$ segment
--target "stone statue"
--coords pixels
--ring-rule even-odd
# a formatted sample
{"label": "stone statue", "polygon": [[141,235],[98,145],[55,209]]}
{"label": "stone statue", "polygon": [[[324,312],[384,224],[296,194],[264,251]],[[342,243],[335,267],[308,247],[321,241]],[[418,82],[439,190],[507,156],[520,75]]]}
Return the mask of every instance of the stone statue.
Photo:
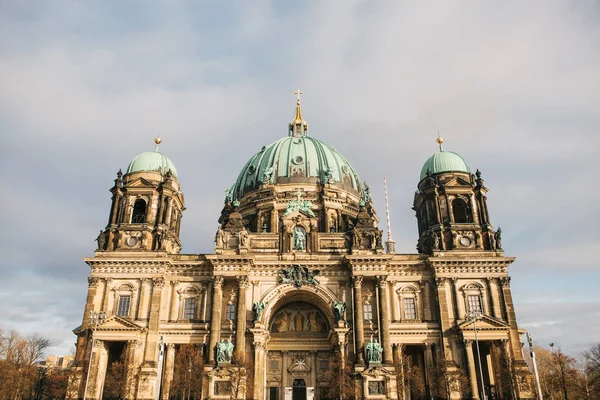
{"label": "stone statue", "polygon": [[294,232],[293,244],[294,250],[299,250],[301,251],[305,249],[305,245],[306,239],[305,234],[303,230],[299,228],[297,228]]}
{"label": "stone statue", "polygon": [[375,340],[371,339],[371,341],[367,344],[366,348],[367,354],[367,361],[370,363],[374,362],[376,363],[380,363],[381,361],[381,356],[383,349],[376,339]]}
{"label": "stone statue", "polygon": [[499,226],[496,232],[495,231],[494,237],[496,244],[496,248],[498,249],[502,249],[501,239],[502,233],[502,231],[500,227]]}
{"label": "stone statue", "polygon": [[327,167],[324,173],[324,178],[325,182],[323,183],[329,183],[332,179],[333,181],[333,170],[331,167]]}
{"label": "stone statue", "polygon": [[263,312],[265,307],[265,303],[263,302],[254,302],[252,307],[254,312],[254,320],[257,321],[259,320]]}
{"label": "stone statue", "polygon": [[100,232],[96,240],[98,244],[98,250],[104,250],[105,242],[105,236],[103,231],[101,229]]}
{"label": "stone statue", "polygon": [[346,306],[345,302],[341,301],[334,301],[333,306],[335,312],[335,316],[337,321],[341,321],[344,320],[344,315],[346,308]]}
{"label": "stone statue", "polygon": [[216,248],[223,248],[224,246],[224,241],[225,235],[223,230],[221,226],[219,226],[215,237]]}
{"label": "stone statue", "polygon": [[314,277],[320,274],[320,270],[310,270],[306,267],[298,265],[294,265],[287,269],[281,269],[280,271],[281,283],[283,284],[290,283],[299,288],[304,284],[319,285],[320,282]]}
{"label": "stone statue", "polygon": [[248,237],[248,233],[244,226],[239,234],[239,247],[246,247],[247,245]]}
{"label": "stone statue", "polygon": [[233,192],[231,187],[230,187],[225,190],[225,203],[231,203],[233,199]]}
{"label": "stone statue", "polygon": [[156,249],[158,250],[162,250],[163,248],[163,233],[159,231],[156,235]]}
{"label": "stone statue", "polygon": [[273,177],[274,169],[272,166],[265,170],[262,182],[264,184],[270,184],[274,183],[273,181]]}
{"label": "stone statue", "polygon": [[433,250],[440,250],[440,240],[439,236],[436,233],[432,232],[433,238]]}
{"label": "stone statue", "polygon": [[221,342],[217,346],[217,363],[230,363],[233,353],[234,346],[229,339],[226,343],[222,338]]}

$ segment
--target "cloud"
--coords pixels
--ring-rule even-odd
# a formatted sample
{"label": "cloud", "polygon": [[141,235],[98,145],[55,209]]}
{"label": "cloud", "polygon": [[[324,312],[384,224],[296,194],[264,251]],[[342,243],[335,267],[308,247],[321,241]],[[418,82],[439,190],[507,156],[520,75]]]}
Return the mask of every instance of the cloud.
{"label": "cloud", "polygon": [[[285,135],[294,110],[292,93],[299,85],[303,90],[304,113],[312,135],[337,147],[371,186],[380,218],[384,213],[382,179],[387,176],[394,236],[400,252],[415,252],[416,224],[411,206],[421,166],[435,150],[437,129],[445,138],[444,148],[460,153],[485,175],[492,223],[503,227],[506,254],[518,256],[512,269],[514,300],[523,326],[558,320],[541,303],[529,302],[528,289],[536,285],[536,294],[550,297],[568,274],[567,290],[578,291],[577,282],[593,276],[594,223],[600,215],[595,204],[600,193],[595,181],[600,94],[599,10],[597,3],[562,1],[485,3],[373,2],[354,0],[341,2],[257,2],[237,4],[235,8],[212,2],[126,3],[3,3],[0,23],[0,127],[2,136],[0,184],[12,194],[3,200],[2,226],[0,249],[4,257],[0,268],[12,281],[0,283],[8,299],[17,296],[34,277],[54,278],[50,287],[41,283],[35,298],[47,299],[60,292],[68,303],[14,303],[11,311],[0,310],[0,323],[32,330],[34,320],[71,340],[69,330],[79,324],[80,316],[62,312],[62,306],[82,311],[87,268],[80,257],[92,255],[94,238],[107,221],[113,175],[138,153],[152,149],[152,138],[159,133],[164,141],[160,148],[177,166],[187,203],[181,233],[185,253],[210,252],[225,188],[233,183],[245,161],[257,150]],[[579,302],[599,302],[597,291],[587,289]],[[562,321],[551,334],[564,338],[572,330]],[[585,330],[572,349],[592,337],[593,330]],[[589,312],[576,307],[570,314],[590,319]],[[17,313],[30,322],[10,322]],[[535,276],[544,273],[543,283]]]}

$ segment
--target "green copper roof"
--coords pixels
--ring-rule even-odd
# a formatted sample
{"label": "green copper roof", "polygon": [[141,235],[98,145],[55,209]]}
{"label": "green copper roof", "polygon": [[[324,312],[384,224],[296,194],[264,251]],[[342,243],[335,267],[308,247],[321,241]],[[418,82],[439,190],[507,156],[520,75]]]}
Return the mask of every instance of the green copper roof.
{"label": "green copper roof", "polygon": [[421,170],[420,176],[420,180],[425,179],[428,169],[432,175],[443,172],[461,172],[472,173],[468,164],[460,155],[456,153],[442,150],[433,155],[426,161]]}
{"label": "green copper roof", "polygon": [[286,183],[333,182],[347,189],[360,192],[360,181],[359,176],[347,160],[332,147],[312,137],[306,136],[288,136],[264,147],[249,160],[241,171],[233,189],[233,198],[240,198],[245,194],[257,188],[264,183]]}
{"label": "green copper roof", "polygon": [[166,172],[170,170],[174,177],[179,178],[175,166],[168,158],[158,151],[158,145],[155,151],[141,153],[131,161],[127,169],[126,174],[135,173],[133,172],[152,171],[159,172],[162,174],[166,174]]}

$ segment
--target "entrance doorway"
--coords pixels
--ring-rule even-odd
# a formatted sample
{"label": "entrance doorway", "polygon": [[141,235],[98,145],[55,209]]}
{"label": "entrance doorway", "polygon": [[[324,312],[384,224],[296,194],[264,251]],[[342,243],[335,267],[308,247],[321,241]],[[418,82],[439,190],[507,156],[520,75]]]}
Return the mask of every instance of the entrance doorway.
{"label": "entrance doorway", "polygon": [[306,400],[307,398],[307,391],[306,384],[304,379],[294,379],[293,385],[292,400]]}

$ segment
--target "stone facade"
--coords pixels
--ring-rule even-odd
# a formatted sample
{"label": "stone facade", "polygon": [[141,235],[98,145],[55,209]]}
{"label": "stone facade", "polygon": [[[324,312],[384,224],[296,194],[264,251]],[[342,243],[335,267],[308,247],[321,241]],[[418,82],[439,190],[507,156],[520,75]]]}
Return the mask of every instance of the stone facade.
{"label": "stone facade", "polygon": [[[356,188],[328,178],[313,179],[307,176],[270,177],[238,199],[229,191],[219,221],[214,254],[180,254],[179,229],[185,202],[177,178],[161,171],[135,171],[119,175],[112,190],[113,198],[107,228],[100,233],[94,257],[84,259],[91,268],[83,324],[74,331],[78,337],[76,362],[79,378],[71,386],[81,399],[87,383],[87,399],[101,398],[107,368],[119,351],[128,365],[127,398],[144,399],[169,398],[179,344],[199,344],[203,350],[202,393],[194,398],[231,399],[232,371],[244,371],[254,381],[237,398],[270,399],[324,399],[331,384],[331,368],[349,368],[357,399],[419,399],[401,367],[408,359],[424,382],[424,399],[438,394],[441,380],[452,398],[479,399],[483,381],[489,398],[532,398],[530,374],[523,360],[519,330],[512,301],[508,269],[514,258],[504,256],[499,232],[491,226],[481,174],[453,171],[430,173],[420,181],[414,204],[419,226],[418,254],[385,254],[376,215],[367,185]],[[298,109],[296,118],[290,125],[290,135],[301,140],[308,133]],[[376,341],[382,348],[380,360],[369,359],[367,347]],[[222,343],[234,344],[231,358],[217,351]],[[106,318],[94,324],[87,317],[92,313],[105,312]],[[469,318],[471,310],[482,313],[475,319]],[[84,366],[91,360],[90,374]]]}

